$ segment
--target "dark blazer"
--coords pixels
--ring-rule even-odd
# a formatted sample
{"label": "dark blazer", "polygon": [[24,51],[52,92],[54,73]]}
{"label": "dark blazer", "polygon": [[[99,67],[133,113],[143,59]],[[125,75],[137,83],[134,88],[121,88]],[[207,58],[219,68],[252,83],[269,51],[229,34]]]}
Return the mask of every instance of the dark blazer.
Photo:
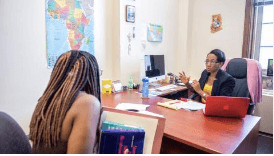
{"label": "dark blazer", "polygon": [[[221,69],[220,68],[218,72],[213,83],[212,91],[211,92],[211,96],[232,96],[232,93],[235,86],[235,79],[230,75],[226,72]],[[210,73],[205,70],[202,73],[200,78],[199,81],[202,91],[204,87],[206,82],[207,82],[208,78],[210,75]],[[201,101],[201,98],[199,94],[195,93],[193,96],[193,98],[199,96],[199,101]]]}

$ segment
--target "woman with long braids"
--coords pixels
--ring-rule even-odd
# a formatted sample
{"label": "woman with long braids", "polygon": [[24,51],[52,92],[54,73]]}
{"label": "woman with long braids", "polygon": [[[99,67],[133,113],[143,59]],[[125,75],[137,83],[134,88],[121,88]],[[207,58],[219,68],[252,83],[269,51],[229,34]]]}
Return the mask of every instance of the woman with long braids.
{"label": "woman with long braids", "polygon": [[58,59],[53,70],[47,87],[43,94],[39,100],[32,117],[30,125],[30,139],[33,144],[33,153],[98,153],[99,134],[100,130],[99,128],[101,112],[101,99],[99,73],[98,64],[94,56],[86,52],[82,51],[71,50],[61,55]]}

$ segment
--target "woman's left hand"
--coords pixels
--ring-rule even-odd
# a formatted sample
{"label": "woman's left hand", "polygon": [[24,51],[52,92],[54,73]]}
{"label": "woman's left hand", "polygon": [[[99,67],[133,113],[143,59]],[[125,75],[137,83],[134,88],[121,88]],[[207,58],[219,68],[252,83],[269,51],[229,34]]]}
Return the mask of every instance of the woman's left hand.
{"label": "woman's left hand", "polygon": [[200,83],[196,80],[193,80],[192,86],[193,88],[197,93],[201,91]]}

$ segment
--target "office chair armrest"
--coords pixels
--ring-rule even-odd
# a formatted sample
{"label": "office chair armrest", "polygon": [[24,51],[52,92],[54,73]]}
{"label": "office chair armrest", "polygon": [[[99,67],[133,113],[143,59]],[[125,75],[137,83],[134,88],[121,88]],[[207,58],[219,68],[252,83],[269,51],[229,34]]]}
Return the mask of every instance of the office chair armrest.
{"label": "office chair armrest", "polygon": [[256,105],[256,103],[249,103],[249,105]]}
{"label": "office chair armrest", "polygon": [[257,103],[249,103],[248,110],[247,111],[247,115],[253,115],[254,113],[255,108],[256,104]]}

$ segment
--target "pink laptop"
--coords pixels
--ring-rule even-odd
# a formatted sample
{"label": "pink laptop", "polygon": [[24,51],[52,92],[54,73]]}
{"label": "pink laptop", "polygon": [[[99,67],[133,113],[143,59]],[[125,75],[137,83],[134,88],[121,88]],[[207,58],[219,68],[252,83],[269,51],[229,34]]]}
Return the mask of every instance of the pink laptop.
{"label": "pink laptop", "polygon": [[240,118],[244,118],[247,112],[250,101],[250,99],[246,97],[235,97],[217,96],[208,96],[206,100],[206,106],[204,111],[204,115],[209,116],[231,117]]}

